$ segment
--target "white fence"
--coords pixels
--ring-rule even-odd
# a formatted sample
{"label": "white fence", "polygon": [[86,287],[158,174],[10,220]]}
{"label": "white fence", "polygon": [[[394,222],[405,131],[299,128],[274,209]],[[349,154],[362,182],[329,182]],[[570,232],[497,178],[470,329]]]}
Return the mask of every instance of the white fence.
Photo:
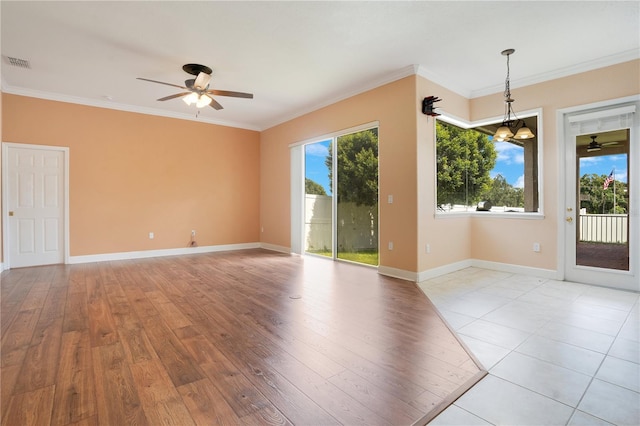
{"label": "white fence", "polygon": [[626,243],[628,234],[628,216],[625,214],[582,214],[578,217],[580,221],[579,226],[579,237],[580,241],[591,242],[614,243]]}
{"label": "white fence", "polygon": [[[357,206],[353,203],[339,203],[338,208],[338,225],[337,230],[338,246],[341,251],[355,251],[373,249],[378,249],[378,214],[377,207]],[[324,250],[331,250],[332,244],[332,230],[331,226],[332,210],[332,197],[328,196],[307,194],[305,198],[305,251]]]}

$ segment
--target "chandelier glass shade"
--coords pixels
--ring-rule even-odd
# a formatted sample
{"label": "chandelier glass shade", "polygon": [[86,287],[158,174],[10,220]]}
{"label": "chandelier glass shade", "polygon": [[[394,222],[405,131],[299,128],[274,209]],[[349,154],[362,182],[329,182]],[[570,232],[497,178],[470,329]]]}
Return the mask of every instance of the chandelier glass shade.
{"label": "chandelier glass shade", "polygon": [[515,100],[511,97],[510,86],[509,56],[516,51],[513,49],[506,49],[500,53],[507,57],[507,74],[505,82],[505,89],[504,93],[505,99],[505,110],[503,120],[500,126],[494,135],[493,140],[500,142],[503,141],[507,141],[512,138],[521,140],[535,137],[532,131],[526,127],[524,121],[518,118],[513,110],[512,104]]}

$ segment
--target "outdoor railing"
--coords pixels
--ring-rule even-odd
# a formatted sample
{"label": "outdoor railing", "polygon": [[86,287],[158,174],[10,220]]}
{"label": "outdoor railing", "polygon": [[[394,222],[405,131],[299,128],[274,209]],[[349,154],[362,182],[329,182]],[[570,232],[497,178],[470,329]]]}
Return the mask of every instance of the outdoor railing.
{"label": "outdoor railing", "polygon": [[626,243],[628,234],[628,216],[625,214],[588,214],[584,215],[580,215],[580,225],[579,229],[580,237],[580,241],[591,242],[614,243]]}

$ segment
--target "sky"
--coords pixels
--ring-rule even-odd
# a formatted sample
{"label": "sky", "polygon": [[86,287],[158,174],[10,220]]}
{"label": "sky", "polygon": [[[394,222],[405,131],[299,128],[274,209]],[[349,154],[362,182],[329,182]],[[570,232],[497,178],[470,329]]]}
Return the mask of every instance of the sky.
{"label": "sky", "polygon": [[503,176],[507,181],[511,185],[518,188],[524,188],[524,148],[508,142],[495,142],[494,146],[497,152],[496,164],[490,175],[492,179],[496,177],[499,174]]}
{"label": "sky", "polygon": [[[495,147],[498,153],[496,161],[496,165],[490,174],[492,179],[499,173],[514,187],[524,188],[524,150],[516,145],[506,142],[496,142]],[[608,176],[614,168],[616,181],[627,183],[627,164],[626,155],[605,155],[593,157],[582,158],[580,162],[580,175],[596,173],[595,174]],[[327,155],[330,140],[305,146],[306,160],[306,177],[311,179],[323,186],[328,195],[332,194],[326,166],[324,162]]]}
{"label": "sky", "polygon": [[614,155],[605,155],[593,157],[580,158],[580,176],[594,173],[598,175],[603,175],[608,176],[613,169],[616,181],[626,183],[628,182],[627,159],[626,154],[618,154]]}
{"label": "sky", "polygon": [[329,152],[329,148],[330,140],[326,140],[321,142],[305,145],[305,177],[310,179],[318,183],[324,187],[327,194],[332,195],[328,174],[328,170],[325,164],[325,160]]}

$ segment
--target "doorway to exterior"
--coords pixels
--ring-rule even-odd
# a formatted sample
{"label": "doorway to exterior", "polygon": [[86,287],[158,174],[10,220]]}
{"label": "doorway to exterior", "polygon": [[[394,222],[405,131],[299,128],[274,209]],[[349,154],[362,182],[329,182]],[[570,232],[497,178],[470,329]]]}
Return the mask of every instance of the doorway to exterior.
{"label": "doorway to exterior", "polygon": [[638,214],[633,215],[640,203],[637,190],[640,180],[637,176],[640,146],[637,111],[640,106],[638,99],[632,98],[579,108],[565,113],[563,119],[564,146],[561,164],[565,165],[564,176],[564,200],[561,215],[563,243],[564,279],[636,291],[640,291]]}
{"label": "doorway to exterior", "polygon": [[613,131],[576,136],[577,176],[579,199],[579,215],[576,224],[576,265],[629,271],[629,200],[630,194],[628,190],[629,154],[629,129],[622,129]]}
{"label": "doorway to exterior", "polygon": [[68,263],[68,148],[10,143],[2,143],[3,192],[3,240],[4,268],[11,268],[64,263]]}
{"label": "doorway to exterior", "polygon": [[376,266],[379,262],[378,237],[378,130],[376,126],[337,135],[333,137],[304,145],[304,252],[311,254]]}

